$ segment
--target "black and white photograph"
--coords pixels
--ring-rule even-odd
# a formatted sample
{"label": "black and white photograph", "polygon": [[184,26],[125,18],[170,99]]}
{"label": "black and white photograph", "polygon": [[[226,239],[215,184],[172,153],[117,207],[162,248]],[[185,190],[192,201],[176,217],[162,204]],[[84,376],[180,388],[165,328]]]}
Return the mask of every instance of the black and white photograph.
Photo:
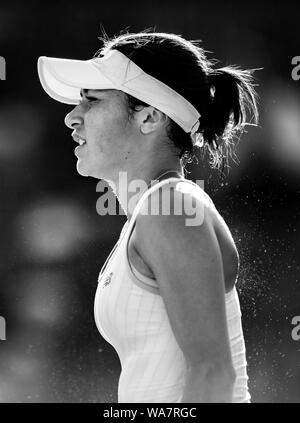
{"label": "black and white photograph", "polygon": [[[180,417],[200,419],[199,403],[300,403],[300,44],[299,40],[300,2],[219,1],[215,0],[103,2],[73,0],[60,2],[4,1],[0,4],[0,333],[0,403],[87,403],[99,405],[99,418],[141,419],[135,404],[147,405],[148,418],[175,418],[174,410],[187,410]],[[151,408],[152,403],[172,406],[167,416],[164,408]]]}

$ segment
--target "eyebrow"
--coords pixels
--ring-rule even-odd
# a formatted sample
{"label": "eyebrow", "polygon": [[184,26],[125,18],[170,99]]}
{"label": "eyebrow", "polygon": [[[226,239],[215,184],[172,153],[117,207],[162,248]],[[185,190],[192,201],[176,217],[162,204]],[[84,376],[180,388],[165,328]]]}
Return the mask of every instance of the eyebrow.
{"label": "eyebrow", "polygon": [[80,92],[80,96],[82,99],[83,95],[88,96],[89,92],[91,91],[95,91],[97,93],[105,93],[112,90],[107,89],[81,89]]}

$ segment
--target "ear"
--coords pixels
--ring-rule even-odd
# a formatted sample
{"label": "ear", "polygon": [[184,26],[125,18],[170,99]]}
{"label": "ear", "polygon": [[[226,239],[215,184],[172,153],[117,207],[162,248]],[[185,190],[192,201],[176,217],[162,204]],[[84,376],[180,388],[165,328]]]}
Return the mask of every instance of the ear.
{"label": "ear", "polygon": [[151,106],[147,106],[149,107],[145,107],[140,111],[138,112],[139,116],[137,117],[140,128],[140,131],[144,134],[149,134],[160,129],[165,126],[168,121],[169,117],[159,110]]}

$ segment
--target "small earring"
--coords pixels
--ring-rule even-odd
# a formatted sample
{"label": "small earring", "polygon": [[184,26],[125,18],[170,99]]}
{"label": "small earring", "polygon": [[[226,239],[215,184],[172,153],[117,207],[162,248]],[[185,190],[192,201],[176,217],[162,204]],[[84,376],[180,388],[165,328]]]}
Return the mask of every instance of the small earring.
{"label": "small earring", "polygon": [[196,142],[199,147],[203,147],[204,145],[204,138],[202,134],[197,134],[197,140]]}

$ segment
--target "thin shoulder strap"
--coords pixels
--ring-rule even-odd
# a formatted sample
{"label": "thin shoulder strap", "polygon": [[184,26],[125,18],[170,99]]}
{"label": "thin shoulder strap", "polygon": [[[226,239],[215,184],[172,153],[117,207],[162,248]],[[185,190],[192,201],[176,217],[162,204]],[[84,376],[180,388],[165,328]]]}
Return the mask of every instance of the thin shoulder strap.
{"label": "thin shoulder strap", "polygon": [[[172,177],[165,179],[156,183],[145,191],[140,198],[137,203],[135,207],[131,218],[129,223],[129,227],[131,227],[135,221],[136,217],[138,214],[146,198],[155,191],[164,185],[174,180],[178,181],[185,181],[181,178],[175,177]],[[130,231],[130,228],[128,228],[128,231]]]}

